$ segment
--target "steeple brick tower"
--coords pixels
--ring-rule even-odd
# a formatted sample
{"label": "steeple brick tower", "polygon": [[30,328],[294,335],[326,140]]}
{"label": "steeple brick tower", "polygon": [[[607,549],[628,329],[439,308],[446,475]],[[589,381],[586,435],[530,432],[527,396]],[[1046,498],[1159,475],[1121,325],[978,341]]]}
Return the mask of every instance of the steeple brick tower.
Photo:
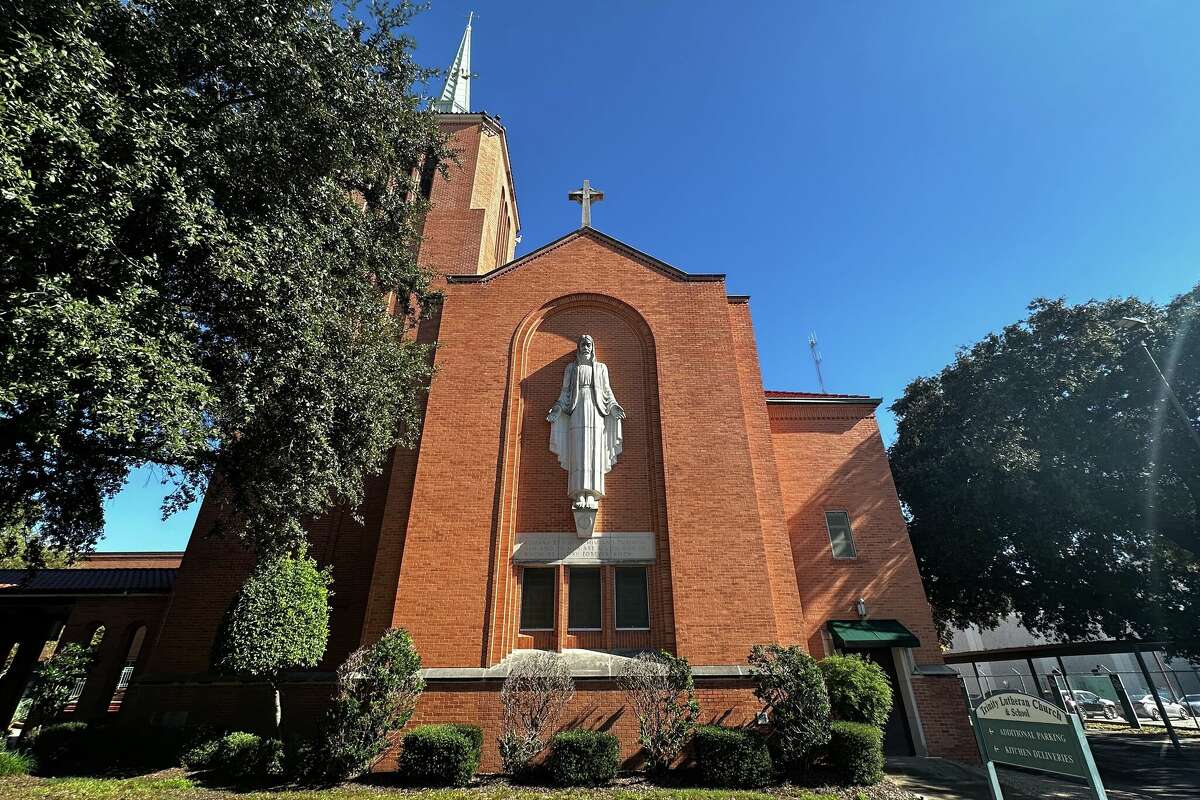
{"label": "steeple brick tower", "polygon": [[457,163],[447,163],[448,172],[444,177],[433,164],[426,164],[422,184],[431,205],[424,228],[419,258],[421,264],[443,275],[482,274],[513,259],[519,228],[519,222],[505,130],[497,118],[484,113],[472,113],[470,106],[470,83],[474,77],[470,71],[471,24],[469,20],[453,64],[448,71],[443,91],[433,106],[457,156]]}

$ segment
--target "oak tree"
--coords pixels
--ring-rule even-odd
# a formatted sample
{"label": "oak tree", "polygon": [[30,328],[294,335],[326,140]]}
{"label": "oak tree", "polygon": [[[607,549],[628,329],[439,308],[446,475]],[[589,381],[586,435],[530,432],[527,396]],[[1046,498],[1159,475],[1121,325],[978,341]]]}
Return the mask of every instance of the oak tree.
{"label": "oak tree", "polygon": [[[1169,402],[1162,382],[1139,342],[1143,339],[1180,399],[1194,428],[1200,424],[1200,285],[1164,307],[1130,298],[1069,305],[1061,300],[1034,300],[1028,317],[961,351],[939,375],[915,379],[892,408],[898,419],[898,436],[889,453],[899,493],[910,517],[910,533],[937,617],[946,627],[993,626],[1012,612],[1031,631],[1068,640],[1123,636],[1175,642],[1176,650],[1196,653],[1200,625],[1200,448]],[[1148,320],[1150,334],[1121,327],[1122,318]]]}
{"label": "oak tree", "polygon": [[359,504],[365,476],[379,469],[388,447],[415,434],[417,398],[429,375],[429,353],[404,333],[438,298],[414,256],[421,216],[420,165],[446,157],[444,138],[415,88],[430,75],[412,60],[412,41],[402,33],[414,10],[409,3],[207,0],[20,0],[8,6],[0,49],[0,528],[9,551],[80,553],[92,549],[103,528],[103,501],[120,490],[131,468],[158,463],[169,488],[164,513],[189,505],[219,476],[224,519],[254,543],[282,553],[302,540],[302,521],[336,503]]}

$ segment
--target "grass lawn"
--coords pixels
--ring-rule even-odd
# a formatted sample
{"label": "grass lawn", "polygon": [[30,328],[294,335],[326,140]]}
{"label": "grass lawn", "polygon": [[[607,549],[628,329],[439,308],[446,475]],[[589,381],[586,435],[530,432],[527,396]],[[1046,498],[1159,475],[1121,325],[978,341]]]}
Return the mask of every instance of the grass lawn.
{"label": "grass lawn", "polygon": [[[778,788],[769,793],[752,791],[698,789],[649,789],[621,788],[562,790],[515,788],[504,785],[465,789],[436,789],[416,790],[356,784],[330,789],[307,791],[288,790],[284,791],[238,792],[204,788],[187,778],[178,769],[155,774],[122,779],[81,777],[61,778],[11,777],[0,778],[0,798],[27,800],[370,800],[391,798],[397,800],[840,800],[839,795],[814,793],[798,789]],[[875,791],[865,790],[861,796],[868,799]]]}

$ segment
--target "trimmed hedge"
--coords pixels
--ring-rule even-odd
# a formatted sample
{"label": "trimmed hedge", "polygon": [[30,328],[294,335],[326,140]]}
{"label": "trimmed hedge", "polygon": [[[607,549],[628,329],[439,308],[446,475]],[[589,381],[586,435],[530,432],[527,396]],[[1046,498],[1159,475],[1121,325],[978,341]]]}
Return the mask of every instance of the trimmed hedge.
{"label": "trimmed hedge", "polygon": [[33,771],[34,761],[32,757],[25,753],[0,748],[0,777],[9,776],[26,775]]}
{"label": "trimmed hedge", "polygon": [[771,782],[774,777],[774,767],[766,740],[757,734],[750,731],[714,726],[700,726],[695,728],[692,737],[693,751],[705,786],[727,788],[759,788]]}
{"label": "trimmed hedge", "polygon": [[831,725],[831,739],[828,749],[831,765],[848,782],[855,785],[868,785],[877,783],[883,778],[884,758],[882,746],[883,734],[880,728],[863,723],[836,721]]}
{"label": "trimmed hedge", "polygon": [[832,713],[837,719],[879,726],[885,725],[893,704],[893,694],[891,685],[886,673],[878,664],[867,660],[858,654],[828,656],[818,663],[828,691]]}
{"label": "trimmed hedge", "polygon": [[474,756],[474,766],[472,772],[478,769],[479,764],[481,760],[484,737],[483,729],[479,726],[465,723],[450,723],[449,726],[467,738],[471,742]]}
{"label": "trimmed hedge", "polygon": [[561,786],[601,786],[607,784],[615,777],[618,764],[619,743],[616,736],[606,732],[587,730],[573,730],[557,734],[551,739],[548,769],[555,783]]}
{"label": "trimmed hedge", "polygon": [[226,734],[226,730],[205,726],[193,730],[192,735],[188,737],[179,755],[179,765],[189,772],[197,772],[214,768],[216,761],[217,748]]}
{"label": "trimmed hedge", "polygon": [[90,745],[94,739],[87,724],[82,722],[69,722],[50,725],[38,729],[27,746],[36,763],[38,772],[45,775],[68,774],[84,770],[88,767],[92,754]]}
{"label": "trimmed hedge", "polygon": [[457,726],[446,724],[417,726],[403,738],[402,750],[397,761],[398,770],[410,781],[424,785],[445,786],[467,786],[477,768],[482,744],[482,735],[476,740],[473,733],[466,733]]}
{"label": "trimmed hedge", "polygon": [[206,771],[210,777],[220,782],[236,784],[267,782],[281,779],[286,775],[283,743],[279,739],[262,737],[256,734],[245,732],[232,732],[201,740],[186,750],[180,759],[184,767],[191,771]]}

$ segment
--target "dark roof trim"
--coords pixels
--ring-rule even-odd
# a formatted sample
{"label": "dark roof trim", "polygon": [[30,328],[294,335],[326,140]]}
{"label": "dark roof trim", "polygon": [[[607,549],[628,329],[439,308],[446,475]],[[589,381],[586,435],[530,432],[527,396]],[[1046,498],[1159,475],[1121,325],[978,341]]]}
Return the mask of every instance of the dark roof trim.
{"label": "dark roof trim", "polygon": [[451,113],[435,112],[435,116],[441,121],[460,123],[479,122],[486,122],[504,131],[505,129],[499,118],[486,112],[457,112]]}
{"label": "dark roof trim", "polygon": [[731,304],[747,304],[750,300],[750,295],[727,295],[727,301]]}
{"label": "dark roof trim", "polygon": [[575,230],[523,256],[483,274],[475,275],[448,275],[447,279],[449,283],[460,284],[486,283],[511,271],[577,238],[590,237],[621,251],[628,256],[645,264],[676,280],[687,282],[720,282],[725,280],[725,274],[694,274],[688,273],[629,245],[592,227],[587,227]]}
{"label": "dark roof trim", "polygon": [[[942,654],[945,664],[1018,660],[1030,658],[1081,656],[1125,653],[1168,649],[1172,643],[1152,640],[1109,639],[1103,640],[1069,643],[1051,643],[968,651],[953,651]],[[1182,644],[1200,644],[1197,640],[1182,640],[1173,643],[1176,647]]]}
{"label": "dark roof trim", "polygon": [[176,568],[118,568],[74,569],[65,568],[30,571],[26,570],[0,570],[0,598],[31,595],[46,596],[116,595],[133,594],[166,594],[172,590],[177,572]]}
{"label": "dark roof trim", "polygon": [[834,396],[776,397],[766,396],[766,403],[773,405],[869,405],[877,408],[882,402],[882,398],[862,396],[858,397],[844,397]]}

